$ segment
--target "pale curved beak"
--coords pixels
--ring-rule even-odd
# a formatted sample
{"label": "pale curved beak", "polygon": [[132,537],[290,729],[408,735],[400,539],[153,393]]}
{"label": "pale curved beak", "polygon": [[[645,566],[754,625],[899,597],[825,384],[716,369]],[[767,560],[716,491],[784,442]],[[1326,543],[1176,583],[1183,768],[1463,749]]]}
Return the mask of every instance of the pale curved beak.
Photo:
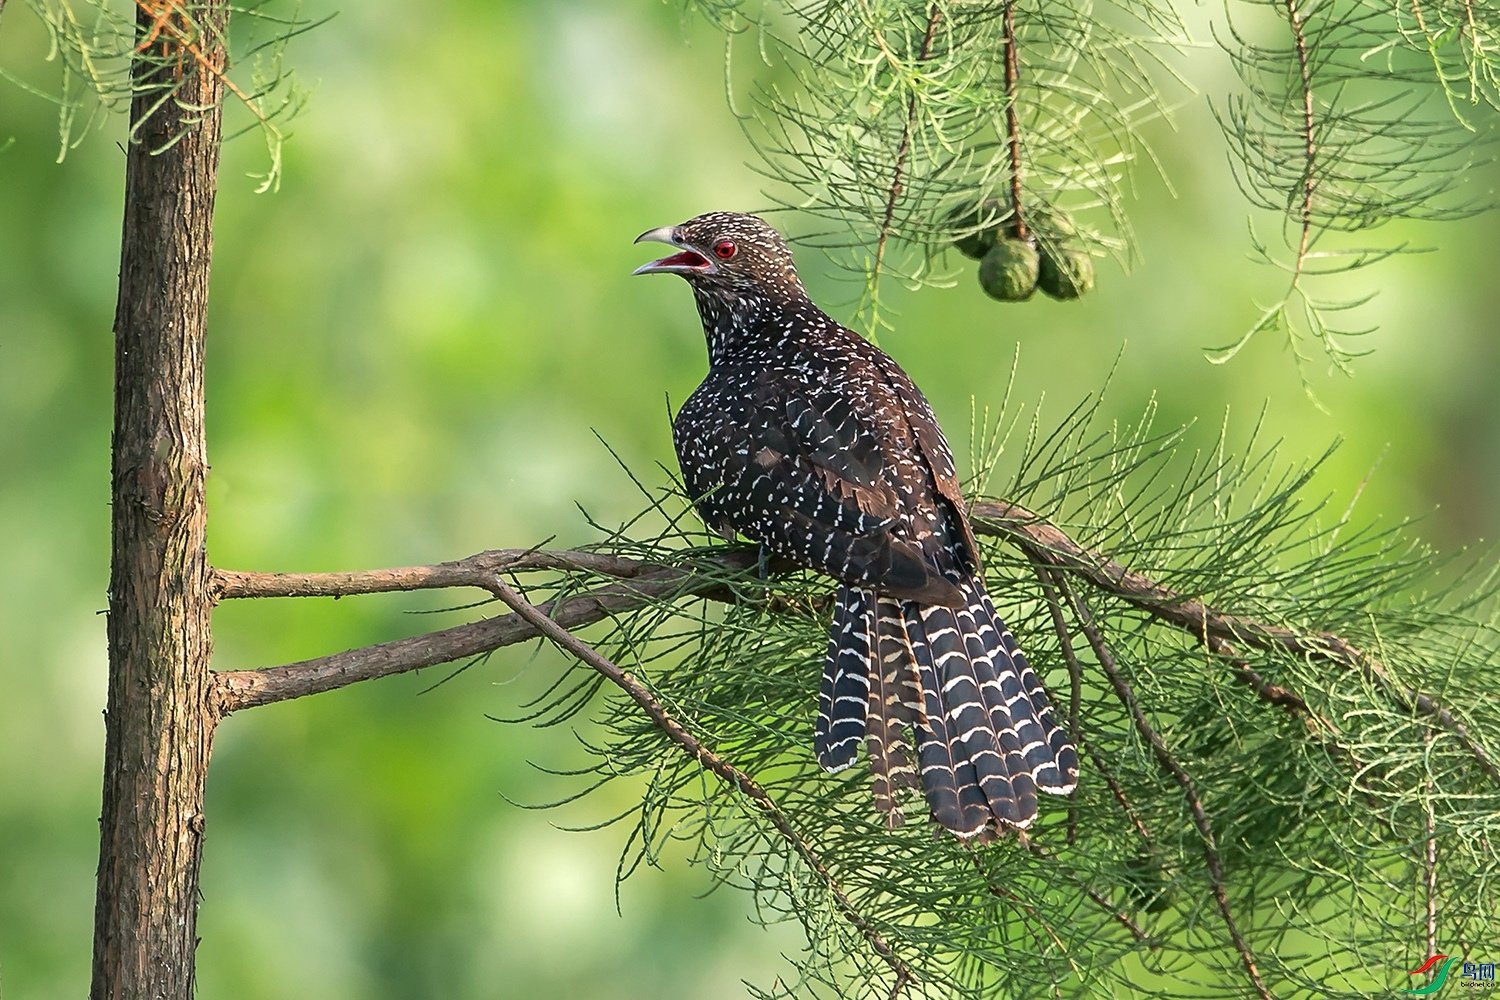
{"label": "pale curved beak", "polygon": [[673,273],[686,276],[714,272],[715,266],[706,255],[682,243],[679,226],[665,226],[642,233],[634,242],[656,242],[684,248],[679,252],[643,265],[632,272],[633,275],[660,273]]}
{"label": "pale curved beak", "polygon": [[642,242],[656,242],[674,245],[678,244],[678,227],[672,226],[664,226],[644,232],[635,239],[634,243],[638,244]]}

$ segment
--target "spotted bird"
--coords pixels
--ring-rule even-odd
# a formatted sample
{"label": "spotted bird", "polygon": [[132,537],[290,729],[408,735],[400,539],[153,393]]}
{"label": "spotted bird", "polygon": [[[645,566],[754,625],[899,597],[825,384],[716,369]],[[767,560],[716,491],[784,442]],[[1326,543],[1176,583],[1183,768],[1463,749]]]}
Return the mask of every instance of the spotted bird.
{"label": "spotted bird", "polygon": [[987,839],[999,829],[1028,827],[1037,815],[1037,791],[1067,795],[1077,784],[1076,748],[1054,715],[1046,691],[986,593],[976,544],[947,442],[924,395],[890,356],[829,317],[809,299],[781,234],[755,216],[718,211],[644,233],[636,240],[669,244],[675,252],[634,272],[679,274],[691,287],[707,340],[709,373],[675,416],[674,441],[685,484],[705,524],[728,539],[743,535],[774,553],[838,579],[813,747],[821,767],[836,772],[852,764],[861,738],[867,745],[875,805],[892,828],[904,822],[899,800],[920,783],[933,819],[959,837]]}

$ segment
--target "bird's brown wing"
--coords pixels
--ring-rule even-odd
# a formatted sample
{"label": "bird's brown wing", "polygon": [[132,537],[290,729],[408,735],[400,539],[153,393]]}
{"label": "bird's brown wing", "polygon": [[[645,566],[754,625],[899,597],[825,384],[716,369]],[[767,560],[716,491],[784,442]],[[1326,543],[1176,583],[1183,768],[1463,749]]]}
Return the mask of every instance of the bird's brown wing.
{"label": "bird's brown wing", "polygon": [[967,503],[963,496],[951,450],[927,399],[907,374],[888,356],[882,353],[877,356],[876,363],[885,384],[902,407],[905,424],[910,428],[939,495],[947,502],[948,510],[970,571],[978,574],[981,568],[979,549],[968,518]]}
{"label": "bird's brown wing", "polygon": [[766,544],[770,549],[854,585],[872,586],[897,597],[943,605],[961,599],[956,587],[941,575],[909,514],[932,489],[931,480],[917,457],[917,445],[897,406],[884,411],[852,402],[847,394],[814,390],[790,394],[769,391],[759,398],[743,423],[727,429],[739,440],[719,454],[722,479],[703,508],[746,535]]}

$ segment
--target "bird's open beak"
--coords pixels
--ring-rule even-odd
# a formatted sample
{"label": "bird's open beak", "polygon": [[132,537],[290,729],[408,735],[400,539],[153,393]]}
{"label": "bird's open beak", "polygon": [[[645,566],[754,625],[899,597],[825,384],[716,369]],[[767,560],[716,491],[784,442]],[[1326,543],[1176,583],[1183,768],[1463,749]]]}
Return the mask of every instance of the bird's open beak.
{"label": "bird's open beak", "polygon": [[634,275],[657,273],[673,273],[683,275],[710,273],[715,270],[713,262],[706,256],[682,241],[679,227],[667,226],[648,231],[640,235],[634,242],[658,242],[682,248],[680,252],[645,264],[633,271]]}

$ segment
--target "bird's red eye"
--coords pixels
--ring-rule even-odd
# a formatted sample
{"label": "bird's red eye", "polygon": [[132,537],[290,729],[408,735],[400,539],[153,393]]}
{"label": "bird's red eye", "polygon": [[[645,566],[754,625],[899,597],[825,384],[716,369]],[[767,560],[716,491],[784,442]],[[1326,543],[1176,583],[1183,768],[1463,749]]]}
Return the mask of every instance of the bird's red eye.
{"label": "bird's red eye", "polygon": [[715,244],[713,248],[716,255],[722,259],[728,259],[735,255],[737,249],[734,243],[728,240],[722,240]]}

